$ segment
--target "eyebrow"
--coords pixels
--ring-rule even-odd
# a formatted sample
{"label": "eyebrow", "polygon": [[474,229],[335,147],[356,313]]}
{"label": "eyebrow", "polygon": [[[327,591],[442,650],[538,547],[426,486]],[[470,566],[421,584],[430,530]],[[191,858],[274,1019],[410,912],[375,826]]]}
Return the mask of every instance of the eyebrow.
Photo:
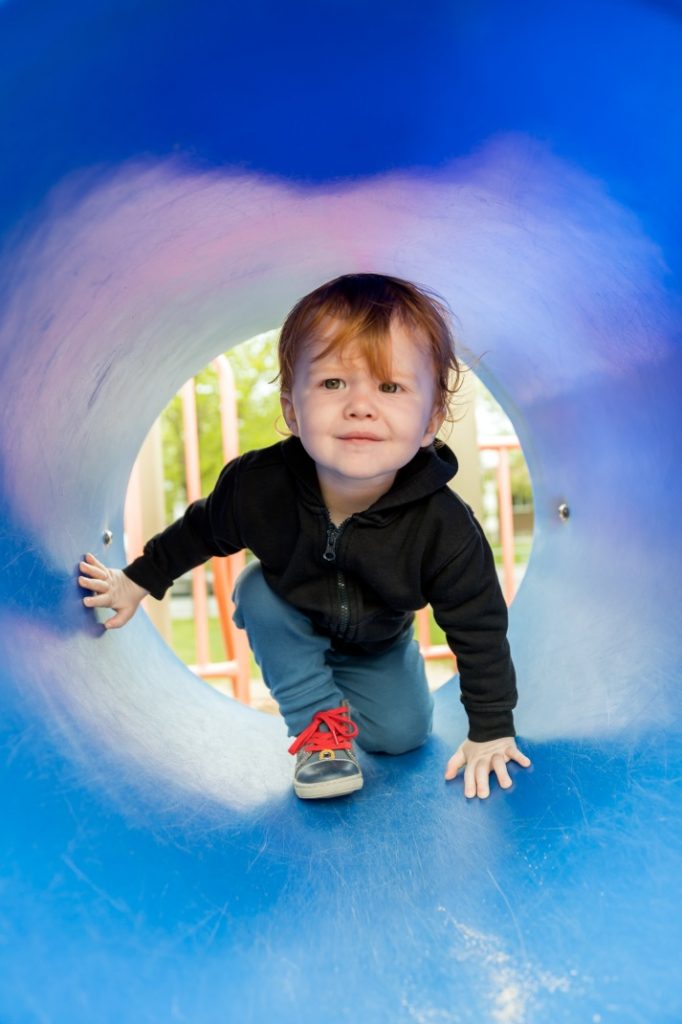
{"label": "eyebrow", "polygon": [[[348,366],[341,363],[322,360],[319,362],[311,362],[309,370],[310,375],[327,377],[332,378],[341,378],[348,374],[349,369]],[[416,387],[418,378],[415,374],[406,371],[402,372],[394,367],[388,377],[376,377],[377,382],[382,383],[404,383],[412,387]]]}

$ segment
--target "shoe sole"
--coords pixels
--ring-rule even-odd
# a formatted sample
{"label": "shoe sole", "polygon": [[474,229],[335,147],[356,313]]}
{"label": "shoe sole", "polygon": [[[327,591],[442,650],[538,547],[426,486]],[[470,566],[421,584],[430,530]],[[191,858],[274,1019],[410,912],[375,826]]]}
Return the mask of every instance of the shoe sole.
{"label": "shoe sole", "polygon": [[315,783],[301,784],[294,781],[294,789],[296,796],[302,799],[322,799],[345,795],[361,789],[363,785],[363,776],[353,776],[345,779],[338,779]]}

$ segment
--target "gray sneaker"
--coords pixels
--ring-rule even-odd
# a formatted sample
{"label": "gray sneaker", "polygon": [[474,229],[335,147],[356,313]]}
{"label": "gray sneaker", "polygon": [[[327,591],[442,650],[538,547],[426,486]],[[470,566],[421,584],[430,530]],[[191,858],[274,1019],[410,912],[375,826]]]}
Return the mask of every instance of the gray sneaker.
{"label": "gray sneaker", "polygon": [[363,787],[363,776],[351,741],[358,733],[358,726],[349,718],[350,712],[348,702],[344,701],[340,707],[317,712],[309,725],[296,739],[289,748],[289,752],[297,756],[294,778],[294,791],[300,799],[318,799],[346,795]]}

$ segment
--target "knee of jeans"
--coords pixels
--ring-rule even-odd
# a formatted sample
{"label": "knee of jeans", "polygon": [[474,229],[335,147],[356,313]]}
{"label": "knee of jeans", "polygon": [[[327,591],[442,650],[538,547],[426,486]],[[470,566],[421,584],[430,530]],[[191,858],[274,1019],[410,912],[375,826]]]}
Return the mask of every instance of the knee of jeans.
{"label": "knee of jeans", "polygon": [[359,723],[359,732],[356,742],[366,752],[399,755],[422,746],[431,734],[433,714],[431,706],[423,714],[413,713],[405,719],[373,725]]}

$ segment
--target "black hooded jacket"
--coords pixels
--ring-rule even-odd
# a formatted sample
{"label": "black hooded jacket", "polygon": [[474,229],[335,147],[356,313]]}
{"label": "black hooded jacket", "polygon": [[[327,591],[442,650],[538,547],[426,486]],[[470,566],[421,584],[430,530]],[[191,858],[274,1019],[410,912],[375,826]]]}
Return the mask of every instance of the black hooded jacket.
{"label": "black hooded jacket", "polygon": [[265,449],[246,453],[225,465],[210,496],[190,504],[183,517],[146,543],[143,554],[124,569],[125,574],[159,600],[175,579],[213,556],[226,556],[247,547],[259,558],[265,579],[277,594],[310,617],[317,631],[330,637],[332,646],[341,651],[381,652],[410,626],[415,611],[429,603],[458,661],[462,699],[469,718],[469,738],[477,742],[515,735],[512,712],[517,700],[514,671],[507,639],[507,608],[501,592],[490,547],[470,508],[446,485],[457,471],[457,458],[442,442],[422,449],[398,473],[391,489],[367,510],[353,515],[338,527],[333,526],[318,487],[315,465],[297,438],[293,437]]}

